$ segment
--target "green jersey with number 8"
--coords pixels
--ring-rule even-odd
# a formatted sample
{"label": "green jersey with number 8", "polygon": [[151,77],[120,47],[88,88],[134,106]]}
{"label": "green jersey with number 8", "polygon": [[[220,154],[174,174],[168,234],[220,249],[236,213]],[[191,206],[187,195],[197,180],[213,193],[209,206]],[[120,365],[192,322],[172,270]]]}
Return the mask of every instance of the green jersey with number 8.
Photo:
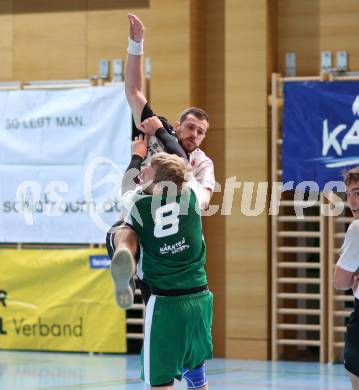
{"label": "green jersey with number 8", "polygon": [[125,194],[123,201],[125,216],[125,223],[133,228],[138,235],[141,247],[141,253],[137,273],[142,280],[151,286],[162,290],[185,289],[199,287],[207,284],[206,272],[204,267],[206,259],[206,246],[203,238],[201,217],[198,200],[194,191],[188,187],[179,195],[149,195],[138,190]]}

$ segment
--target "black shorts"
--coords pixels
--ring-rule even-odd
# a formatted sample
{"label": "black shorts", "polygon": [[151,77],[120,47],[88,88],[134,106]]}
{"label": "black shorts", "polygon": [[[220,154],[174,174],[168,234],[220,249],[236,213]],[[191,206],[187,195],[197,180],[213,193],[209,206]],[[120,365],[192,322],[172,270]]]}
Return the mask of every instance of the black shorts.
{"label": "black shorts", "polygon": [[117,231],[116,227],[117,228],[119,229],[123,226],[123,221],[119,221],[113,225],[107,233],[106,236],[106,246],[108,254],[111,260],[112,260],[115,250],[115,244],[114,240],[115,234]]}
{"label": "black shorts", "polygon": [[354,310],[351,315],[349,321],[347,325],[347,330],[345,338],[344,359],[344,364],[346,369],[355,376],[359,377],[359,300],[355,298],[355,303]]}

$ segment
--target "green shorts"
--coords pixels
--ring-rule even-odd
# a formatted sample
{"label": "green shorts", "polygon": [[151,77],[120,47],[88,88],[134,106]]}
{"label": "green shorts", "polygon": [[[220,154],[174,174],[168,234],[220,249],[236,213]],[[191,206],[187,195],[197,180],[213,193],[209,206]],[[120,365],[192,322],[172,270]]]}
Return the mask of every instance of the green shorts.
{"label": "green shorts", "polygon": [[213,348],[211,331],[213,307],[213,294],[208,290],[196,294],[172,297],[151,296],[146,307],[145,324],[145,334],[142,351],[142,364],[141,377],[147,383],[153,386],[170,383],[175,378],[181,381],[183,368],[191,369],[196,367],[206,360],[212,358]]}

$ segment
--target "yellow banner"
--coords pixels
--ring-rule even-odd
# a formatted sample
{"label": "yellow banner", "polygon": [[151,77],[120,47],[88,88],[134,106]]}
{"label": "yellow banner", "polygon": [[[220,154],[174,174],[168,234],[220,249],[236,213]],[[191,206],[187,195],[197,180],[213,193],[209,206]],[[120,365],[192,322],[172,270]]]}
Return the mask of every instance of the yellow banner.
{"label": "yellow banner", "polygon": [[113,287],[109,267],[109,260],[104,249],[73,249],[69,250],[0,250],[0,349],[48,350],[57,351],[81,351],[117,353],[126,352],[126,329],[125,312],[117,307],[113,292]]}

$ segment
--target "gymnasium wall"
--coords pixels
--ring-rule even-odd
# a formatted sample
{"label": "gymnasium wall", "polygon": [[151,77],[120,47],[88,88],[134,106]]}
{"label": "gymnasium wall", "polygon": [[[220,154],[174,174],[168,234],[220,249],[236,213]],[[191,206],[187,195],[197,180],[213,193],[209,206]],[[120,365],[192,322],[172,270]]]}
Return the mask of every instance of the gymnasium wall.
{"label": "gymnasium wall", "polygon": [[[146,21],[147,35],[152,38],[146,41],[146,55],[153,59],[153,67],[152,82],[155,87],[151,97],[154,107],[159,107],[173,121],[176,117],[180,108],[187,106],[190,98],[190,40],[189,1],[151,1],[151,8],[148,1],[138,0],[127,1],[107,0],[63,0],[59,1],[35,0],[0,0],[0,53],[2,60],[0,66],[0,80],[35,80],[84,78],[98,74],[99,59],[126,58],[128,29],[127,12],[136,12]],[[171,91],[167,88],[171,84]],[[174,37],[168,40],[168,36]]]}
{"label": "gymnasium wall", "polygon": [[[226,123],[225,139],[226,161],[226,177],[236,176],[238,182],[255,182],[268,181],[267,144],[268,140],[266,95],[267,75],[267,7],[266,0],[251,2],[244,0],[232,0],[226,2],[225,45],[226,49],[225,86],[225,101]],[[243,183],[240,189],[236,190],[234,206],[231,216],[226,217],[226,283],[227,289],[226,320],[226,356],[263,359],[267,358],[268,334],[268,308],[267,223],[267,216],[265,212],[255,217],[246,217],[242,212]]]}
{"label": "gymnasium wall", "polygon": [[300,1],[290,0],[278,0],[272,5],[276,9],[277,19],[276,33],[277,45],[277,56],[278,66],[276,70],[284,74],[285,70],[285,52],[295,52],[297,56],[297,76],[318,75],[320,68],[320,52],[330,50],[333,54],[333,61],[336,51],[347,51],[349,55],[349,70],[355,71],[359,69],[359,49],[357,42],[359,31],[358,19],[359,11],[359,3],[355,0],[344,0],[340,1],[330,0],[304,0]]}
{"label": "gymnasium wall", "polygon": [[[205,2],[199,0],[192,2],[191,18],[192,22],[191,34],[192,48],[192,84],[196,88],[192,90],[191,104],[205,108],[210,114],[210,129],[203,145],[208,155],[214,160],[216,180],[222,187],[225,180],[225,90],[225,49],[224,40],[225,28],[224,24],[225,12],[224,2],[212,0]],[[227,316],[226,305],[227,288],[225,284],[226,276],[227,253],[225,244],[226,232],[225,218],[219,211],[212,216],[203,218],[204,228],[207,247],[207,270],[210,288],[215,293],[214,308],[214,320],[213,333],[216,356],[225,356],[225,344]],[[223,198],[223,189],[213,194],[212,203],[220,209]]]}
{"label": "gymnasium wall", "polygon": [[[297,55],[297,75],[319,74],[319,51],[348,50],[351,70],[359,69],[359,49],[356,45],[359,29],[357,19],[359,4],[356,0],[254,0],[126,0],[0,0],[0,81],[86,78],[98,74],[99,59],[125,58],[127,43],[127,12],[134,12],[144,19],[146,26],[145,55],[152,58],[151,101],[154,109],[174,122],[182,109],[190,105],[200,105],[209,112],[211,125],[205,144],[205,149],[215,162],[217,180],[222,186],[222,191],[214,195],[213,204],[221,206],[225,178],[236,176],[236,182],[252,181],[256,183],[269,180],[270,159],[267,99],[270,72],[284,72],[284,54],[293,50]],[[258,359],[268,359],[270,326],[269,223],[267,212],[255,217],[245,217],[241,211],[242,187],[235,190],[232,214],[225,217],[218,212],[215,216],[203,219],[208,247],[208,270],[210,285],[215,294],[214,336],[216,356]]]}

